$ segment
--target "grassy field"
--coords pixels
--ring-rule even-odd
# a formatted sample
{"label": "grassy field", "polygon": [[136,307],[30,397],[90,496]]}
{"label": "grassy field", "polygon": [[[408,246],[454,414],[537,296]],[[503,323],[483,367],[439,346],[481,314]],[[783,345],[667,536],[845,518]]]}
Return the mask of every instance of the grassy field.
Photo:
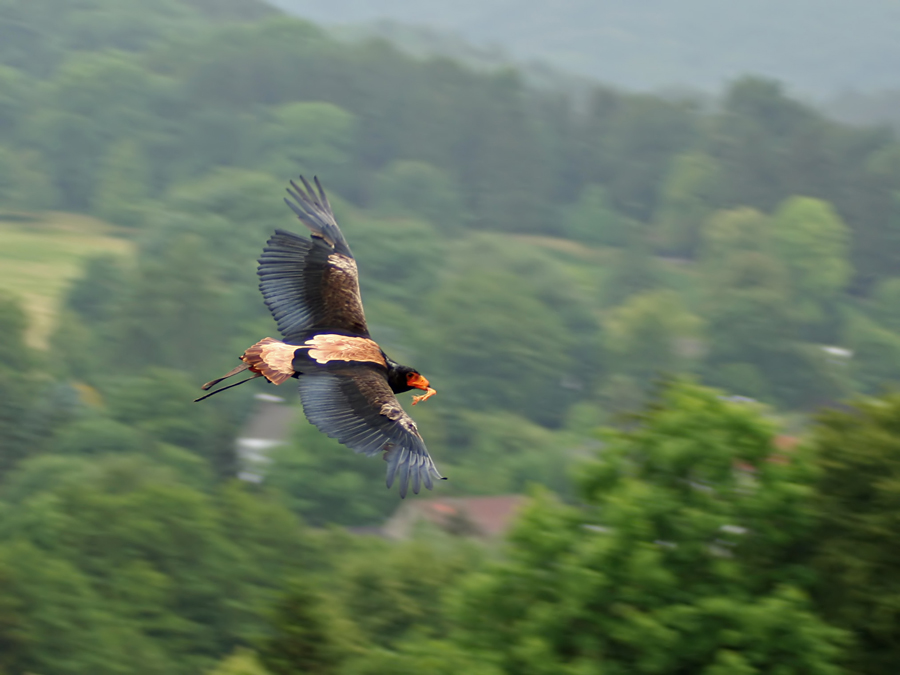
{"label": "grassy field", "polygon": [[14,219],[0,214],[0,290],[12,292],[21,298],[30,316],[29,343],[36,347],[44,347],[53,328],[60,301],[70,281],[77,276],[83,259],[97,254],[130,255],[133,247],[131,242],[122,236],[125,232],[120,228],[87,216],[54,212]]}

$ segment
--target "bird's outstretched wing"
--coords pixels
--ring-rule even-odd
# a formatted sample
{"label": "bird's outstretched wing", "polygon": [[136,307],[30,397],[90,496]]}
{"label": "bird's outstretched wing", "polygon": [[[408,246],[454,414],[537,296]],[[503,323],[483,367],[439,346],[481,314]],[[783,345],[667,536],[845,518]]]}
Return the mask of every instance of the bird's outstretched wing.
{"label": "bird's outstretched wing", "polygon": [[360,295],[356,263],[336,221],[318,179],[314,179],[318,194],[301,175],[302,188],[293,181],[288,191],[291,198],[284,200],[311,233],[311,237],[303,237],[284,230],[276,230],[269,240],[258,262],[259,287],[284,339],[288,341],[298,340],[319,329],[346,331],[358,335],[369,336]]}
{"label": "bird's outstretched wing", "polygon": [[431,490],[433,486],[432,477],[443,479],[430,456],[413,420],[405,413],[390,388],[382,370],[372,367],[356,365],[342,371],[319,371],[301,376],[299,386],[301,400],[307,419],[321,431],[357,452],[372,456],[382,452],[388,465],[386,483],[389,489],[399,475],[399,493],[401,498],[406,496],[410,480],[414,494],[418,494],[421,483]]}

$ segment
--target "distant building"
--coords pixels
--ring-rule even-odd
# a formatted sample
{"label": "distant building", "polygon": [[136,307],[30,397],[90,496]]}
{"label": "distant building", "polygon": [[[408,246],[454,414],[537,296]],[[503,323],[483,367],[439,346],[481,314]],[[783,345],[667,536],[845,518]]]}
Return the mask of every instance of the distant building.
{"label": "distant building", "polygon": [[428,523],[453,534],[489,539],[503,536],[509,529],[521,508],[527,501],[527,497],[520,495],[501,495],[503,496],[420,499],[408,500],[402,503],[382,528],[383,535],[390,539],[406,539],[412,536],[417,526],[422,523]]}
{"label": "distant building", "polygon": [[257,400],[256,409],[251,415],[236,442],[236,450],[239,468],[238,478],[249,482],[258,483],[262,482],[269,464],[271,463],[270,450],[284,444],[289,437],[290,427],[296,418],[298,407],[284,404],[284,398],[260,392],[253,397]]}

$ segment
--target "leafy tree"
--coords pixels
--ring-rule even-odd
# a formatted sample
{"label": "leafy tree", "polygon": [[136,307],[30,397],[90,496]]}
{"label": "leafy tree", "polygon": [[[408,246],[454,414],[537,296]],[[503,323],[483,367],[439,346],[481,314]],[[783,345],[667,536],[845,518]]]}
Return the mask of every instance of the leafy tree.
{"label": "leafy tree", "polygon": [[546,176],[547,170],[540,147],[533,143],[520,143],[521,138],[533,138],[539,134],[539,120],[523,105],[524,87],[520,75],[508,69],[491,75],[477,88],[478,92],[466,114],[474,130],[465,137],[457,151],[459,158],[459,175],[467,177],[463,190],[477,224],[501,231],[518,232],[540,232],[548,218],[547,200],[543,198],[549,186]]}
{"label": "leafy tree", "polygon": [[[779,82],[746,76],[734,82],[725,94],[722,112],[713,119],[714,126],[708,137],[710,153],[720,166],[724,205],[744,205],[770,212],[783,200],[793,195],[802,194],[825,199],[834,178],[832,161],[828,154],[830,144],[827,140],[828,126],[824,119],[809,107],[788,98]],[[811,166],[819,166],[819,171],[808,171]]]}
{"label": "leafy tree", "polygon": [[150,177],[147,164],[138,146],[132,140],[123,140],[112,146],[98,173],[97,186],[93,198],[93,211],[100,217],[113,223],[133,227],[141,225],[144,219],[144,211]]}
{"label": "leafy tree", "polygon": [[730,264],[734,255],[744,252],[771,253],[772,247],[772,227],[770,219],[758,211],[747,207],[742,207],[737,209],[718,211],[703,224],[702,235],[701,261],[712,270],[727,268]]}
{"label": "leafy tree", "polygon": [[632,296],[623,304],[610,312],[605,324],[605,340],[609,358],[609,370],[635,377],[639,382],[647,383],[664,373],[679,373],[690,369],[691,356],[699,356],[700,342],[700,319],[685,309],[678,295],[671,291],[651,291],[646,293]]}
{"label": "leafy tree", "polygon": [[655,218],[660,247],[667,252],[694,258],[700,245],[703,224],[715,208],[719,188],[720,171],[715,161],[707,155],[695,152],[681,155],[675,158],[662,186],[663,196]]}
{"label": "leafy tree", "polygon": [[602,452],[578,474],[586,508],[566,507],[545,494],[537,498],[512,533],[507,559],[468,581],[459,597],[457,641],[476,654],[492,655],[504,673],[663,672],[838,673],[844,634],[817,617],[804,591],[810,576],[794,553],[812,542],[807,465],[799,456],[787,465],[766,461],[774,452],[771,427],[754,409],[725,402],[716,392],[685,383],[674,383],[637,420],[633,430],[610,435]]}
{"label": "leafy tree", "polygon": [[606,189],[598,185],[591,185],[584,188],[578,200],[568,211],[566,217],[565,236],[584,243],[617,246],[622,246],[629,240],[628,229],[633,225],[610,208]]}
{"label": "leafy tree", "polygon": [[271,470],[267,472],[266,484],[285,497],[285,501],[294,512],[301,515],[306,521],[316,525],[331,523],[346,525],[361,525],[382,522],[397,506],[396,492],[386,490],[384,485],[385,465],[379,457],[371,458],[361,457],[324,435],[307,423],[300,421],[292,435],[291,442],[283,447],[273,450]]}
{"label": "leafy tree", "polygon": [[418,638],[410,640],[398,646],[396,651],[381,649],[371,649],[361,658],[351,660],[341,671],[347,675],[382,675],[386,673],[393,675],[415,675],[425,672],[436,675],[455,675],[460,672],[472,675],[502,675],[503,671],[496,667],[482,654],[474,654],[450,641]]}
{"label": "leafy tree", "polygon": [[33,103],[30,99],[33,94],[33,82],[18,70],[0,65],[0,107],[0,138],[7,139],[12,138],[19,123]]}
{"label": "leafy tree", "polygon": [[261,165],[273,174],[288,177],[299,173],[309,176],[318,174],[332,190],[342,191],[353,186],[352,173],[352,152],[356,144],[357,122],[353,114],[331,103],[321,102],[297,102],[277,107],[273,111],[272,120],[263,131],[264,157]]}
{"label": "leafy tree", "polygon": [[856,638],[847,657],[850,671],[878,674],[892,673],[899,657],[897,635],[900,588],[896,551],[898,544],[898,515],[900,511],[900,439],[897,422],[900,417],[900,396],[891,394],[881,398],[857,400],[849,410],[822,413],[812,433],[811,444],[816,452],[817,475],[814,508],[818,518],[816,549],[812,567],[817,576],[816,599],[825,619],[852,632]]}
{"label": "leafy tree", "polygon": [[778,260],[762,253],[747,252],[732,256],[716,275],[711,276],[710,283],[719,282],[708,291],[705,313],[709,348],[705,362],[705,374],[709,382],[726,387],[741,394],[778,401],[787,406],[809,406],[839,399],[843,392],[824,356],[808,350],[798,340],[797,317],[789,300],[786,271]]}
{"label": "leafy tree", "polygon": [[438,271],[441,267],[444,244],[435,225],[417,218],[374,219],[358,213],[347,213],[348,217],[342,220],[342,227],[358,260],[361,289],[366,302],[370,297],[400,303],[414,311],[423,307],[426,296],[440,281]]}
{"label": "leafy tree", "polygon": [[172,239],[166,251],[155,257],[142,257],[136,275],[126,289],[121,307],[115,320],[116,350],[111,356],[115,363],[132,373],[148,365],[156,365],[201,373],[214,364],[216,355],[210,348],[227,319],[227,307],[222,289],[216,282],[212,259],[204,241],[196,236],[187,234]]}
{"label": "leafy tree", "polygon": [[125,281],[124,273],[117,258],[109,256],[98,256],[87,259],[83,264],[82,275],[74,280],[68,291],[65,305],[87,321],[94,323],[102,323],[110,320],[116,309],[116,304]]}
{"label": "leafy tree", "polygon": [[[518,415],[503,411],[482,412],[465,410],[459,417],[451,417],[446,423],[448,430],[443,445],[449,452],[442,453],[453,465],[446,470],[452,477],[449,487],[459,489],[468,494],[498,494],[523,492],[532,484],[541,484],[561,494],[571,494],[572,488],[568,474],[575,443],[560,432],[549,430]],[[492,466],[491,472],[485,472],[484,466]]]}
{"label": "leafy tree", "polygon": [[31,350],[26,343],[26,331],[28,324],[27,316],[18,297],[7,292],[1,292],[0,297],[0,344],[7,357],[4,361],[4,367],[9,367],[15,364],[20,370],[28,370],[33,364],[33,356]]}
{"label": "leafy tree", "polygon": [[258,659],[255,653],[246,649],[240,649],[221,661],[213,670],[209,671],[208,675],[268,675],[268,672],[259,664]]}
{"label": "leafy tree", "polygon": [[619,98],[602,90],[596,96],[592,109],[589,113],[587,136],[593,132],[590,127],[597,126],[601,138],[593,140],[588,152],[586,172],[588,181],[607,185],[613,208],[620,213],[643,222],[648,222],[658,207],[660,192],[659,187],[672,158],[688,150],[696,131],[696,121],[690,102],[665,100],[656,96],[640,95]]}
{"label": "leafy tree", "polygon": [[241,418],[226,407],[187,405],[198,395],[198,385],[182,372],[163,368],[148,368],[140,374],[108,379],[103,382],[108,412],[113,419],[129,427],[135,432],[144,433],[157,440],[193,451],[205,458],[221,476],[235,475],[232,442]]}
{"label": "leafy tree", "polygon": [[466,382],[467,407],[500,408],[518,411],[540,422],[553,422],[562,413],[565,391],[562,386],[564,374],[574,371],[575,336],[569,332],[556,308],[523,290],[523,279],[510,270],[498,266],[483,268],[466,265],[465,276],[458,276],[447,281],[429,299],[429,314],[434,330],[434,340],[445,346],[437,356],[436,372]]}
{"label": "leafy tree", "polygon": [[643,292],[649,291],[659,286],[661,282],[658,266],[653,258],[641,231],[635,228],[630,228],[625,248],[617,256],[605,281],[602,293],[604,304],[608,306],[618,305],[631,296]]}
{"label": "leafy tree", "polygon": [[88,258],[82,262],[82,274],[71,282],[64,301],[64,307],[57,319],[56,329],[50,340],[60,357],[60,372],[68,377],[94,385],[104,376],[104,365],[120,346],[116,342],[116,326],[119,311],[125,302],[128,278],[119,260],[111,256],[103,255]]}
{"label": "leafy tree", "polygon": [[900,333],[900,278],[895,277],[882,280],[873,291],[873,311],[883,325],[896,333]]}
{"label": "leafy tree", "polygon": [[881,320],[892,330],[896,332],[900,332],[900,278],[895,277],[882,281],[875,289],[873,293],[874,307],[876,313]]}
{"label": "leafy tree", "polygon": [[266,670],[274,675],[325,675],[339,672],[339,666],[348,656],[348,644],[354,638],[346,633],[347,628],[324,600],[308,583],[294,580],[276,606],[272,619],[272,634],[260,644],[259,658]]}
{"label": "leafy tree", "polygon": [[774,250],[784,263],[788,271],[795,305],[795,311],[809,323],[820,321],[828,304],[833,303],[849,281],[851,270],[847,257],[848,230],[829,204],[811,198],[795,197],[781,204],[772,222],[772,234]]}
{"label": "leafy tree", "polygon": [[153,114],[165,82],[120,53],[87,53],[67,60],[48,84],[42,107],[29,117],[24,133],[30,144],[38,149],[52,169],[53,182],[60,195],[64,208],[86,210],[92,203],[103,158],[107,156],[112,145],[118,140],[132,135],[134,129],[141,129],[144,136],[159,125],[160,118]]}
{"label": "leafy tree", "polygon": [[835,191],[825,197],[832,200],[840,213],[852,227],[852,261],[855,273],[854,285],[860,289],[866,289],[880,277],[893,275],[900,261],[900,147],[895,143],[877,144],[868,139],[860,139],[859,144],[868,150],[843,183],[853,186],[848,199],[838,199],[839,192]]}
{"label": "leafy tree", "polygon": [[716,213],[704,228],[703,262],[706,269],[704,317],[707,321],[708,348],[704,371],[709,382],[747,396],[778,401],[787,406],[808,406],[838,400],[845,391],[846,377],[840,368],[833,368],[822,350],[799,343],[801,319],[792,301],[791,278],[787,266],[772,253],[774,237],[769,219],[751,208]]}
{"label": "leafy tree", "polygon": [[431,533],[428,537],[423,536],[407,542],[386,542],[376,539],[354,542],[353,548],[340,554],[335,564],[333,590],[343,609],[357,627],[369,646],[395,649],[412,636],[440,639],[453,628],[444,603],[455,586],[481,563],[485,553],[479,545],[450,536]]}
{"label": "leafy tree", "polygon": [[54,190],[41,164],[40,158],[34,151],[15,151],[0,146],[0,209],[12,211],[35,209],[43,209],[51,206],[55,200]]}
{"label": "leafy tree", "polygon": [[0,468],[7,470],[27,453],[35,438],[29,425],[25,423],[35,403],[40,387],[35,381],[35,374],[32,369],[36,364],[33,353],[24,340],[27,326],[27,317],[18,298],[6,293],[0,293],[0,349],[6,356],[0,364],[0,437],[4,438],[0,450]]}
{"label": "leafy tree", "polygon": [[15,671],[72,673],[192,673],[204,671],[237,644],[251,640],[263,630],[265,610],[297,567],[309,566],[312,550],[295,520],[282,508],[260,496],[249,498],[240,486],[198,490],[177,470],[141,456],[62,457],[49,455],[28,460],[7,478],[0,494],[4,510],[0,552],[13,581],[5,596],[19,599],[26,608],[21,618],[28,646]]}
{"label": "leafy tree", "polygon": [[846,331],[847,345],[853,353],[850,365],[857,384],[865,392],[873,393],[884,388],[886,383],[894,383],[900,381],[900,336],[895,332],[860,314],[852,314],[847,322]]}
{"label": "leafy tree", "polygon": [[445,171],[422,161],[397,160],[391,163],[375,175],[372,202],[376,211],[390,215],[403,215],[421,218],[435,225],[443,233],[457,232],[467,223],[468,217],[457,187]]}

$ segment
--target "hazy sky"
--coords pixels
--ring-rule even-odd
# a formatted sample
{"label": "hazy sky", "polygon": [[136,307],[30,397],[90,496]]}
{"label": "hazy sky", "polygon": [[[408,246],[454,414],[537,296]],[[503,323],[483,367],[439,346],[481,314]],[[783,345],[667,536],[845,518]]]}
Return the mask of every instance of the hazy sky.
{"label": "hazy sky", "polygon": [[477,45],[500,45],[518,60],[538,58],[571,71],[632,89],[646,89],[682,85],[717,90],[723,82],[748,72],[779,78],[801,92],[825,96],[850,88],[865,91],[900,87],[900,0],[748,0],[738,3],[715,0],[557,0],[457,0],[453,3],[415,0],[269,0],[273,4],[319,23],[350,24],[385,19],[448,30]]}

